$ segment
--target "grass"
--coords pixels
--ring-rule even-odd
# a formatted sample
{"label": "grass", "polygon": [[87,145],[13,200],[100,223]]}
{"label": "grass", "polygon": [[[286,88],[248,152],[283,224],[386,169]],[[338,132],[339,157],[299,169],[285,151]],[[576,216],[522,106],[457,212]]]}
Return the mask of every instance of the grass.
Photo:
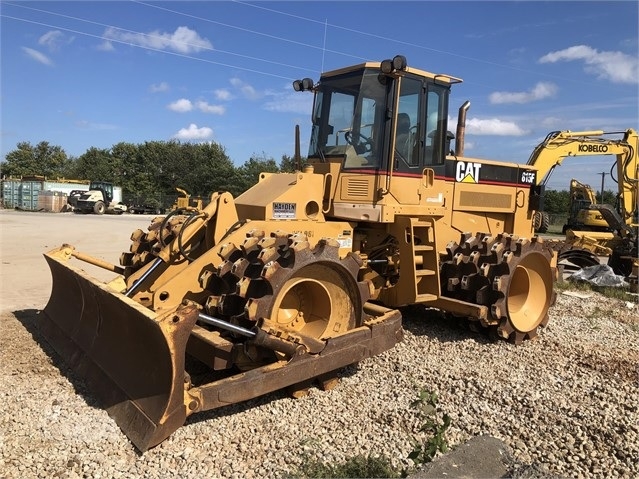
{"label": "grass", "polygon": [[316,459],[306,458],[300,467],[295,477],[306,478],[397,478],[402,476],[393,467],[389,459],[384,455],[377,457],[371,456],[357,455],[337,464],[328,464],[323,461]]}
{"label": "grass", "polygon": [[[442,414],[438,406],[438,396],[436,392],[423,389],[419,391],[417,399],[412,402],[410,406],[421,424],[419,428],[420,438],[415,437],[409,438],[414,447],[409,457],[417,467],[433,460],[438,453],[445,453],[448,449],[448,443],[445,434],[451,423],[450,417],[446,414]],[[412,472],[408,469],[396,470],[386,456],[358,455],[349,458],[345,461],[337,464],[330,464],[305,453],[302,463],[292,477],[307,478],[393,478],[406,477]]]}
{"label": "grass", "polygon": [[561,282],[557,282],[555,285],[556,290],[561,291],[580,291],[587,292],[591,291],[599,293],[606,297],[632,302],[637,302],[637,296],[632,294],[628,288],[610,287],[601,287],[582,281],[575,282],[571,281],[565,281]]}

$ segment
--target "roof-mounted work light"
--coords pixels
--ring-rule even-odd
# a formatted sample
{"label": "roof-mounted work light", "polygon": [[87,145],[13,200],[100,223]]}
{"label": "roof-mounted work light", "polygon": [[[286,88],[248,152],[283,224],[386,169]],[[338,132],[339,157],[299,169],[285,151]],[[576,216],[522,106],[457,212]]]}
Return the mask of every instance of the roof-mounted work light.
{"label": "roof-mounted work light", "polygon": [[295,80],[293,83],[293,87],[295,91],[305,91],[312,90],[314,86],[313,80],[309,78],[305,78],[301,80]]}
{"label": "roof-mounted work light", "polygon": [[401,55],[396,55],[392,60],[388,59],[381,62],[381,71],[385,74],[389,74],[395,71],[402,71],[406,69],[407,65],[407,61],[405,57]]}

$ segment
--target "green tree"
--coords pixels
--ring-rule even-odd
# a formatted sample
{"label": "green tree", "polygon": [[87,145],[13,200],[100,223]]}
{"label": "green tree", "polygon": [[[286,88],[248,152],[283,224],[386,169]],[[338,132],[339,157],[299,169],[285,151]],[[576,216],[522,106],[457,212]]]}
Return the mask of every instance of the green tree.
{"label": "green tree", "polygon": [[74,165],[75,177],[78,179],[84,179],[90,181],[95,181],[97,180],[114,182],[114,169],[112,166],[113,158],[110,151],[106,149],[99,149],[91,146],[84,154],[79,156]]}
{"label": "green tree", "polygon": [[306,163],[306,158],[301,156],[300,160],[299,165],[294,156],[282,155],[279,165],[279,170],[282,172],[295,172]]}
{"label": "green tree", "polygon": [[171,206],[178,194],[175,188],[180,187],[193,196],[200,196],[208,198],[213,191],[228,190],[228,182],[236,177],[235,168],[222,146],[214,142],[198,144],[173,141],[150,141],[139,145],[119,144],[112,149],[112,156],[120,158],[122,173],[122,185],[126,190],[127,201],[133,203]]}
{"label": "green tree", "polygon": [[546,190],[544,196],[544,209],[547,213],[551,214],[564,215],[568,214],[570,201],[570,193],[566,190],[556,191],[558,190]]}
{"label": "green tree", "polygon": [[[614,205],[612,206],[616,205],[617,201],[617,192],[615,192],[611,190],[604,190],[603,199],[603,204]],[[601,193],[599,192],[598,191],[597,198],[599,200]]]}
{"label": "green tree", "polygon": [[113,179],[114,184],[122,187],[123,193],[123,199],[125,203],[130,204],[129,198],[136,190],[137,154],[138,150],[138,146],[134,144],[125,142],[121,142],[112,146],[110,150],[110,154],[115,167],[115,173]]}
{"label": "green tree", "polygon": [[59,146],[50,145],[47,141],[42,141],[34,147],[28,142],[21,142],[17,144],[17,149],[9,152],[6,156],[6,160],[2,165],[2,175],[16,177],[32,175],[40,175],[49,178],[55,178],[67,176],[71,170],[72,164],[65,151]]}
{"label": "green tree", "polygon": [[217,143],[213,142],[198,144],[188,144],[182,145],[185,156],[185,163],[186,169],[184,177],[187,183],[183,188],[195,195],[207,197],[213,192],[220,191],[229,191],[236,174],[236,169],[233,163],[226,153],[224,147]]}

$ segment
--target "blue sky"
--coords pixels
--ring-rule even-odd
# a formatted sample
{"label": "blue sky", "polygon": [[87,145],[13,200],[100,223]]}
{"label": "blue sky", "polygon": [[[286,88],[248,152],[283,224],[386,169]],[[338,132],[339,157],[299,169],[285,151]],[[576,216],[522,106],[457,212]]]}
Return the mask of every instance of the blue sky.
{"label": "blue sky", "polygon": [[[320,72],[364,61],[378,61],[402,53],[410,66],[463,78],[465,82],[452,88],[451,115],[455,118],[459,105],[470,99],[466,136],[466,156],[525,163],[535,145],[553,130],[597,130],[614,131],[639,128],[638,1],[607,2],[477,1],[348,2],[186,1],[176,2],[114,1],[1,1],[1,156],[16,148],[17,142],[48,142],[62,147],[70,156],[79,156],[90,147],[109,148],[120,141],[138,143],[157,140],[214,141],[221,144],[238,166],[254,155],[276,158],[294,153],[294,126],[300,124],[303,154],[307,151],[312,95],[292,91],[291,81],[305,76],[318,80]],[[582,157],[565,161],[549,181],[549,188],[566,189],[572,177],[600,188],[602,171],[609,171],[612,157]],[[614,189],[608,176],[606,189]]]}

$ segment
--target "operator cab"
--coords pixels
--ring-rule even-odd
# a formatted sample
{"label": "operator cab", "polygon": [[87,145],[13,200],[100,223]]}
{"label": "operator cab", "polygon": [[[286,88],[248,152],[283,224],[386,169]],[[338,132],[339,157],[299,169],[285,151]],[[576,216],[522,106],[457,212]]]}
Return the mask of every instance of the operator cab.
{"label": "operator cab", "polygon": [[308,158],[310,162],[325,162],[330,158],[343,157],[342,172],[372,173],[388,173],[411,176],[416,175],[421,176],[424,169],[443,167],[450,140],[447,136],[448,99],[451,85],[462,81],[446,75],[438,75],[406,67],[405,57],[399,56],[379,63],[367,63],[345,69],[325,73],[314,87],[309,79],[293,83],[296,90],[313,89],[315,93],[312,121],[312,129]]}
{"label": "operator cab", "polygon": [[113,194],[113,186],[111,183],[102,181],[91,181],[89,188],[90,191],[101,191],[106,202],[109,203],[113,200],[114,195]]}

